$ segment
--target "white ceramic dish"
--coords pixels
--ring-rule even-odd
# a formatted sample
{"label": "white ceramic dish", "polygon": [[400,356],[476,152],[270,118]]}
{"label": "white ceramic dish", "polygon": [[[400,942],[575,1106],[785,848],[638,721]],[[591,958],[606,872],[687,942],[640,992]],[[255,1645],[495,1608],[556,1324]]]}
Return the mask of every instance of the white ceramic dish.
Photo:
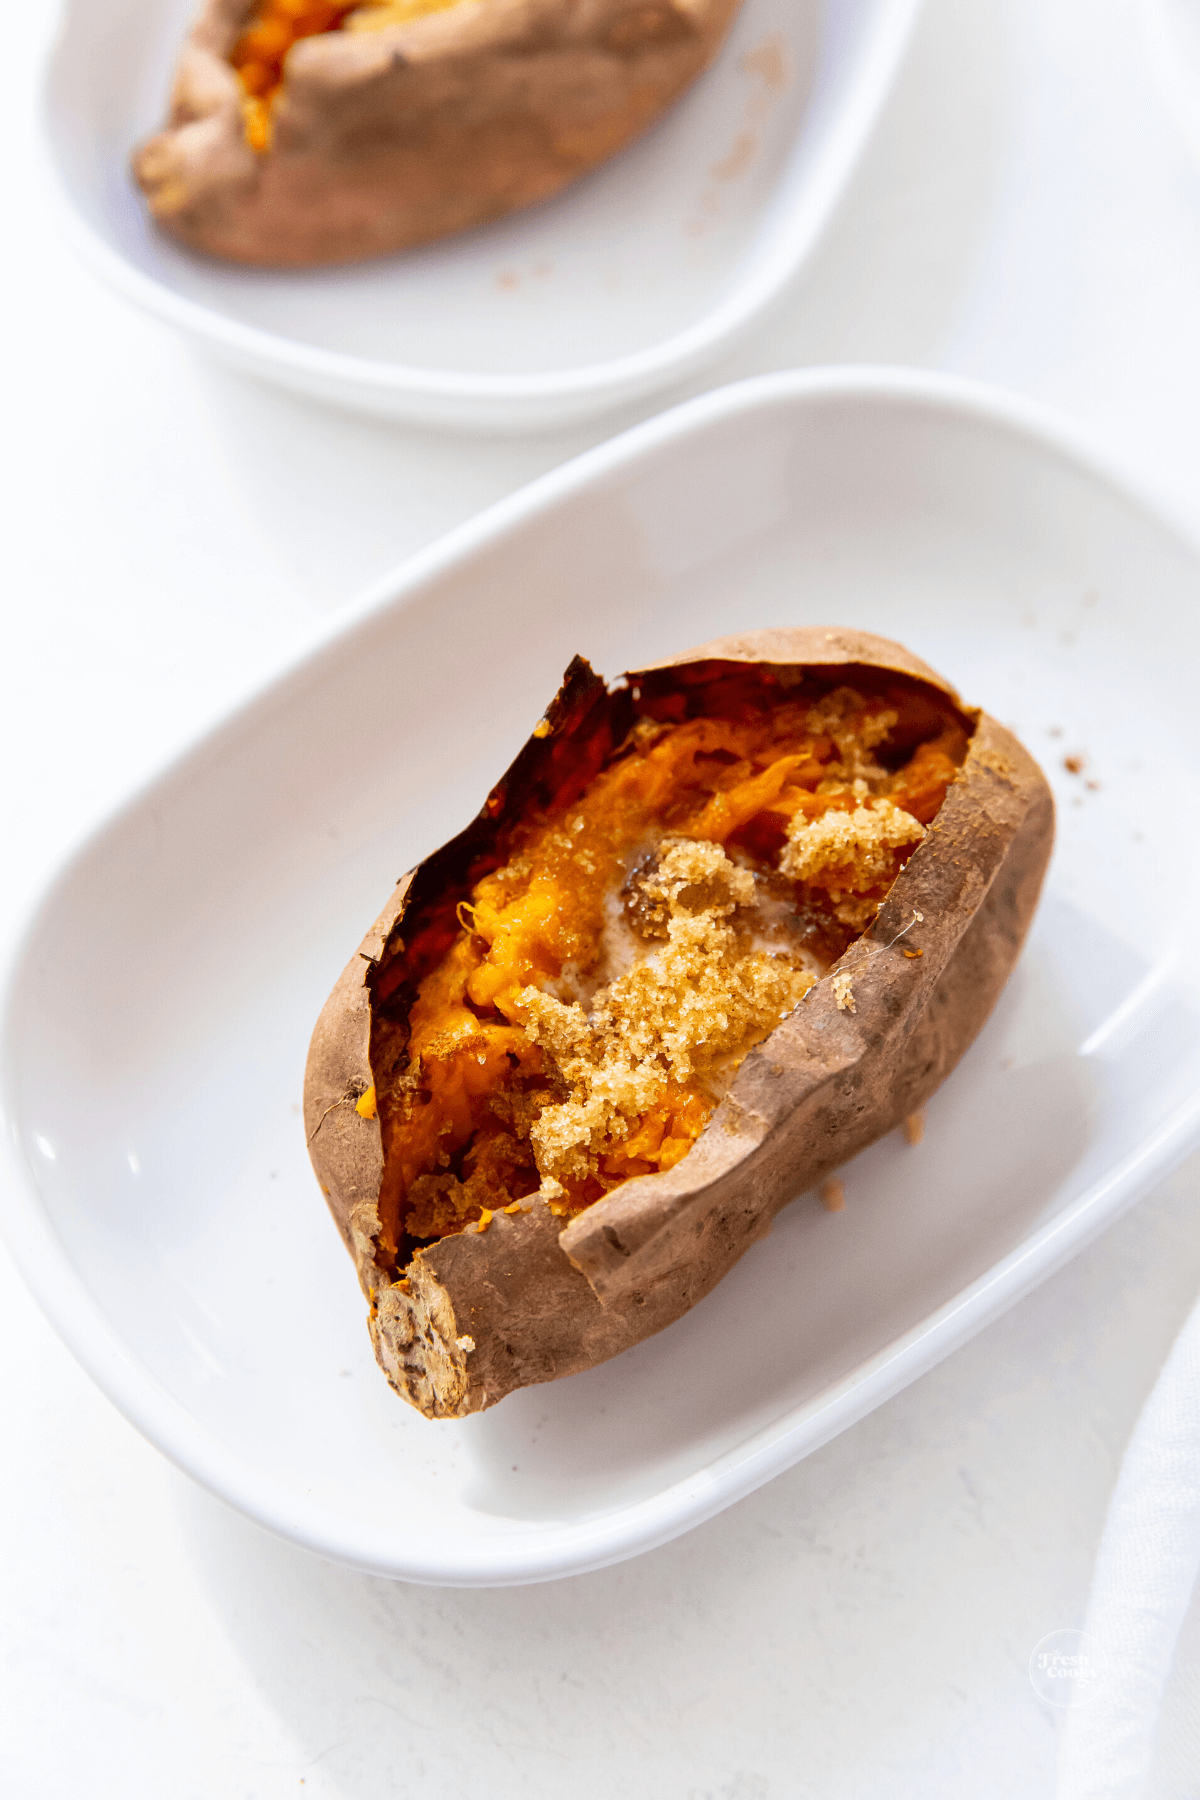
{"label": "white ceramic dish", "polygon": [[[1176,819],[1194,769],[1194,671],[1200,647],[1200,552],[1147,504],[1030,410],[933,376],[862,372],[782,375],[721,391],[650,422],[527,488],[405,565],[276,682],[148,787],[81,850],[48,893],[9,972],[2,1033],[3,1221],[15,1254],[57,1328],[115,1403],[179,1465],[264,1524],[329,1556],[387,1574],[440,1583],[515,1583],[596,1567],[670,1538],[771,1478],[907,1383],[1063,1262],[1200,1136],[1200,998],[1192,955],[1200,885]],[[924,1145],[885,1140],[847,1167],[844,1214],[801,1197],[713,1295],[676,1326],[605,1367],[521,1394],[466,1422],[433,1426],[394,1398],[372,1363],[356,1281],[309,1172],[298,1112],[307,1035],[337,971],[400,872],[462,825],[529,730],[576,649],[609,674],[724,631],[812,620],[845,621],[899,636],[1020,733],[1047,766],[1061,801],[1061,837],[1032,941],[995,1017],[931,1107]]]}
{"label": "white ceramic dish", "polygon": [[196,0],[67,0],[46,87],[44,126],[72,238],[92,268],[125,296],[204,343],[228,362],[293,389],[363,411],[472,430],[520,430],[585,418],[678,382],[731,345],[796,276],[839,200],[887,94],[920,0],[748,0],[717,65],[645,139],[555,201],[526,214],[421,252],[348,269],[283,275],[233,269],[191,256],[150,228],[126,172],[130,149],[161,123],[172,63]]}

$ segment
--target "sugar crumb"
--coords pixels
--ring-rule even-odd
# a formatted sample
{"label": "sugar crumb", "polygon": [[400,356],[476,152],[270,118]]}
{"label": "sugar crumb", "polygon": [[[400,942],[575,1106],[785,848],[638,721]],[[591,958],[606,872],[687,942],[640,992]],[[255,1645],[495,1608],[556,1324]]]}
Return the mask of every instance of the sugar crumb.
{"label": "sugar crumb", "polygon": [[706,840],[666,839],[654,868],[640,879],[642,890],[665,911],[666,942],[594,995],[589,1012],[528,985],[519,996],[526,1029],[553,1067],[568,1093],[562,1101],[543,1108],[530,1133],[545,1194],[548,1180],[581,1179],[596,1171],[599,1158],[626,1140],[631,1125],[664,1105],[670,1094],[697,1083],[709,1088],[722,1069],[767,1037],[814,983],[814,976],[787,958],[749,947],[736,915],[756,902],[754,873],[732,862],[721,846]]}
{"label": "sugar crumb", "polygon": [[830,892],[852,894],[892,881],[897,873],[896,852],[916,846],[925,836],[925,828],[911,815],[884,797],[873,797],[850,812],[831,809],[811,820],[798,813],[788,826],[788,840],[779,862],[780,871],[792,879],[818,883]]}

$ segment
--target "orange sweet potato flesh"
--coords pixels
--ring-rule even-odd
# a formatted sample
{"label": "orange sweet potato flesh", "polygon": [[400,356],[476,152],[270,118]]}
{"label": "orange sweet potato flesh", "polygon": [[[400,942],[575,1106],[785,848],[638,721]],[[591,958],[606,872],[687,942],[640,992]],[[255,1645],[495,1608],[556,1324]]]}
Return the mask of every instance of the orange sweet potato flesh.
{"label": "orange sweet potato flesh", "polygon": [[[787,1201],[920,1107],[957,1061],[986,1018],[1019,952],[1051,848],[1054,810],[1043,776],[1012,736],[985,715],[966,712],[946,683],[895,643],[855,632],[808,629],[726,639],[630,677],[611,692],[578,660],[540,728],[469,827],[406,878],[336,987],[312,1037],[305,1100],[310,1155],[368,1294],[376,1353],[394,1388],[429,1417],[458,1416],[493,1404],[516,1387],[589,1367],[671,1323],[712,1288]],[[649,1101],[586,1114],[592,1137],[545,1136],[545,1121],[576,1117],[542,1013],[570,1021],[558,994],[595,951],[596,897],[634,860],[624,893],[635,897],[646,823],[685,865],[695,850],[731,882],[763,882],[791,896],[785,934],[769,944],[769,979],[789,978],[731,1047],[720,1081],[700,1058],[647,1089],[636,1057],[623,1069]],[[853,693],[888,734],[855,799],[814,720]],[[866,814],[856,806],[907,822],[855,872],[812,863],[812,843],[840,840]],[[854,750],[844,722],[837,757]]]}
{"label": "orange sweet potato flesh", "polygon": [[380,29],[350,29],[365,13],[332,0],[202,0],[176,66],[167,125],[135,152],[132,170],[160,227],[207,255],[255,266],[298,267],[350,262],[408,248],[473,227],[548,198],[622,148],[676,101],[714,57],[742,0],[490,0],[464,0]]}
{"label": "orange sweet potato flesh", "polygon": [[[643,694],[637,723],[579,796],[514,822],[498,835],[507,863],[480,876],[456,905],[458,933],[432,969],[413,961],[406,1018],[408,1074],[400,1091],[379,1095],[389,1173],[379,1200],[383,1239],[394,1251],[447,1235],[540,1190],[561,1217],[581,1211],[626,1179],[675,1166],[693,1147],[741,1059],[790,1011],[868,923],[938,809],[967,749],[968,727],[947,703],[940,712],[922,692],[872,680],[867,694],[843,683],[831,690],[733,666],[684,694]],[[804,857],[803,878],[788,876],[788,855]],[[582,1040],[580,1006],[592,1022]]]}
{"label": "orange sweet potato flesh", "polygon": [[243,108],[246,139],[251,148],[264,153],[270,146],[273,104],[283,86],[285,61],[293,45],[305,37],[321,35],[338,29],[354,6],[356,0],[262,0],[230,50],[228,60],[238,76],[244,93]]}

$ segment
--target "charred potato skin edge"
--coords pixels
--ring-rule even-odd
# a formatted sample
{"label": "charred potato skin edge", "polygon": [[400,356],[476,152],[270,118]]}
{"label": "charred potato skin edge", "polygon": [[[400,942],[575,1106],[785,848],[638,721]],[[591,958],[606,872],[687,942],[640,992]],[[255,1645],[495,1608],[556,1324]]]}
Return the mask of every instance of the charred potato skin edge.
{"label": "charred potato skin edge", "polygon": [[306,1077],[305,1116],[312,1162],[370,1301],[375,1352],[393,1388],[429,1417],[460,1417],[494,1404],[514,1389],[592,1367],[662,1329],[703,1298],[771,1224],[780,1207],[920,1108],[954,1067],[987,1019],[1020,953],[1052,849],[1055,808],[1045,777],[1013,735],[987,715],[968,712],[944,680],[900,646],[869,634],[808,628],[768,631],[714,641],[638,674],[706,660],[825,667],[864,665],[913,677],[938,689],[975,722],[967,758],[926,836],[897,879],[877,919],[834,966],[851,975],[856,1011],[839,1011],[827,977],[744,1063],[729,1094],[688,1156],[671,1171],[629,1180],[565,1226],[537,1197],[519,1214],[496,1213],[486,1234],[468,1230],[419,1250],[399,1283],[377,1265],[378,1195],[384,1160],[379,1120],[362,1118],[354,1104],[371,1083],[372,980],[398,939],[415,882],[444,880],[454,860],[464,867],[506,803],[520,805],[561,736],[589,728],[606,688],[577,658],[552,709],[550,736],[529,741],[472,825],[403,880],[331,994],[314,1033]]}
{"label": "charred potato skin edge", "polygon": [[325,34],[300,40],[289,53],[285,86],[275,105],[272,148],[260,155],[245,140],[240,82],[227,57],[253,9],[252,0],[202,0],[176,64],[167,126],[134,151],[131,170],[162,230],[196,250],[220,259],[265,267],[316,267],[388,254],[463,231],[542,201],[613,155],[671,107],[714,58],[743,0],[464,0],[449,10],[370,32]]}

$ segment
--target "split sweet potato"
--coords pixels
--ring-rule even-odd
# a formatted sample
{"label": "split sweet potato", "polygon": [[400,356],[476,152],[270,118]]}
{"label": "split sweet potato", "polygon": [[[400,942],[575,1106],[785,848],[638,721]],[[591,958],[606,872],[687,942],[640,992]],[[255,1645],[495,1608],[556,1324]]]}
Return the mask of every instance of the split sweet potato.
{"label": "split sweet potato", "polygon": [[1020,952],[1052,846],[1054,807],[1042,772],[1005,727],[963,706],[943,679],[898,645],[863,633],[812,628],[724,638],[608,688],[579,658],[533,736],[469,827],[404,879],[334,989],[312,1036],[304,1109],[312,1162],[360,1274],[377,1356],[393,1387],[429,1417],[458,1417],[493,1404],[515,1388],[588,1368],[667,1326],[705,1296],[791,1199],[923,1106],[983,1025]]}
{"label": "split sweet potato", "polygon": [[176,67],[167,126],[136,151],[132,167],[157,222],[172,236],[200,251],[239,263],[281,267],[340,263],[376,256],[442,238],[546,199],[618,151],[677,100],[715,55],[741,0],[235,0],[203,0]]}

